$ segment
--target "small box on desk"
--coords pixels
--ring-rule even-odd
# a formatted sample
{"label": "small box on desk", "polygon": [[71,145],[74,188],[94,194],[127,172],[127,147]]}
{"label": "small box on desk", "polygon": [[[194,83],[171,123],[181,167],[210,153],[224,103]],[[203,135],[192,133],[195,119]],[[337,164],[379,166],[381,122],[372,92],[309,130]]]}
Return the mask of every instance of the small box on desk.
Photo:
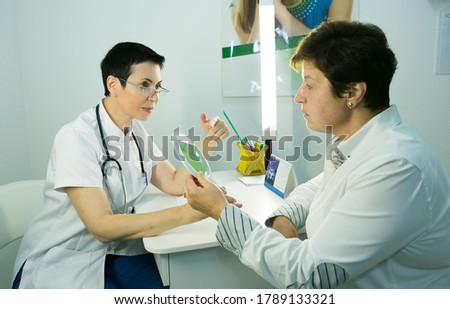
{"label": "small box on desk", "polygon": [[268,188],[274,192],[278,195],[283,198],[287,197],[297,185],[297,180],[292,164],[274,155],[271,155],[267,169],[265,178],[264,182],[264,186]]}

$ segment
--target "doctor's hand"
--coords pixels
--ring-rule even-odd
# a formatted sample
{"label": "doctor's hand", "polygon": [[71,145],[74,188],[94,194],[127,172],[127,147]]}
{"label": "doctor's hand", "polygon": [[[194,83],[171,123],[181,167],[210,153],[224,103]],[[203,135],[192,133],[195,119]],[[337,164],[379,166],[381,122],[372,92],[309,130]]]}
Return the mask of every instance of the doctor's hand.
{"label": "doctor's hand", "polygon": [[201,143],[202,149],[203,154],[208,157],[210,151],[215,149],[220,141],[225,139],[230,136],[230,132],[227,126],[223,120],[216,116],[210,119],[207,118],[206,114],[202,113],[200,118],[200,122],[204,135],[203,139]]}
{"label": "doctor's hand", "polygon": [[208,119],[205,113],[202,113],[200,117],[200,123],[203,131],[205,135],[205,137],[209,136],[218,140],[220,139],[223,140],[228,137],[229,137],[230,133],[230,132],[227,126],[223,120],[222,120],[217,116],[214,117],[210,119]]}
{"label": "doctor's hand", "polygon": [[218,220],[223,209],[230,203],[238,207],[242,207],[242,205],[238,203],[235,198],[227,196],[224,194],[223,190],[207,180],[202,173],[198,173],[197,178],[196,178],[191,175],[186,178],[185,185],[186,198],[187,198],[189,204],[195,209],[217,220]]}

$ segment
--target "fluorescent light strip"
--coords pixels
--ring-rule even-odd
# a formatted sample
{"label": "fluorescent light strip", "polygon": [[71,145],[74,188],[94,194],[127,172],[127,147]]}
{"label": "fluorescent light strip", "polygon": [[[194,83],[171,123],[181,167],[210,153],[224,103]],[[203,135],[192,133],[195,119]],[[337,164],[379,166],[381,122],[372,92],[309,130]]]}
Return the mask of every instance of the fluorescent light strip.
{"label": "fluorescent light strip", "polygon": [[261,76],[261,92],[262,114],[262,126],[263,134],[270,133],[270,136],[276,136],[277,126],[276,90],[275,48],[275,38],[274,31],[275,27],[274,16],[274,9],[273,0],[260,0],[259,8],[260,26],[260,44],[261,50],[260,54]]}

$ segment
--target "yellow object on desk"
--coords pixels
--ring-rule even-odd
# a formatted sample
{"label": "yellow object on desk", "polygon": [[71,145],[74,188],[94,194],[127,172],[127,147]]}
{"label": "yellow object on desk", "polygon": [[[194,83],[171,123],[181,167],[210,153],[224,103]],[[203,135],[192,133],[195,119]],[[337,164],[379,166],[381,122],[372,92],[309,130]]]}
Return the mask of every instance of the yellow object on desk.
{"label": "yellow object on desk", "polygon": [[262,175],[266,173],[265,162],[265,153],[268,147],[269,146],[265,145],[261,148],[261,144],[258,142],[255,143],[255,151],[251,151],[248,146],[244,146],[238,141],[237,145],[240,151],[240,159],[238,164],[237,169],[242,175],[247,176],[251,176]]}

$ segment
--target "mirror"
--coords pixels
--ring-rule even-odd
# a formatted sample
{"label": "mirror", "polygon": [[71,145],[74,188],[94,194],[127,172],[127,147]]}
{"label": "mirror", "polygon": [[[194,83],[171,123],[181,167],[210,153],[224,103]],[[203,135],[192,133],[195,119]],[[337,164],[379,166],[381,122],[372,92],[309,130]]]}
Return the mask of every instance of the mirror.
{"label": "mirror", "polygon": [[202,153],[195,143],[187,136],[183,135],[174,136],[174,147],[179,159],[190,173],[195,177],[197,176],[198,172],[201,172],[208,180],[211,176],[211,170],[210,166],[208,162],[204,157]]}

